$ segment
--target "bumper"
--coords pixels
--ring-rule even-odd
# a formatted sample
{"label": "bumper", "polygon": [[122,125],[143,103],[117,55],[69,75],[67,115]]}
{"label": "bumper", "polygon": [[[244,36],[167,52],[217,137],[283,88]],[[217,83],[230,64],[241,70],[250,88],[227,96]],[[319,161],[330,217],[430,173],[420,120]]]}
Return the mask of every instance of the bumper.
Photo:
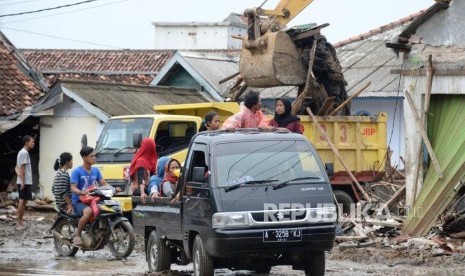
{"label": "bumper", "polygon": [[280,253],[300,252],[323,251],[331,250],[334,244],[335,236],[335,224],[327,224],[323,225],[318,225],[295,227],[290,227],[294,229],[298,228],[302,230],[302,241],[272,242],[263,242],[263,232],[270,229],[214,229],[212,238],[206,241],[206,250],[211,256],[218,257],[242,257],[245,255],[253,255],[257,254],[264,255],[272,255]]}

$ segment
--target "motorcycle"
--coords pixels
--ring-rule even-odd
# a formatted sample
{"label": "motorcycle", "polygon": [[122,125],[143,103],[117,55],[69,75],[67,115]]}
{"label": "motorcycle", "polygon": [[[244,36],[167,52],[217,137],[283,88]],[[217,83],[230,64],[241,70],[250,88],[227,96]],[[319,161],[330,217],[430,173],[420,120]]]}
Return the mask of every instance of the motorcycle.
{"label": "motorcycle", "polygon": [[121,206],[117,201],[111,200],[115,190],[99,187],[88,194],[98,197],[97,205],[99,210],[98,214],[93,221],[87,223],[81,235],[83,243],[77,248],[73,243],[73,235],[77,228],[80,217],[73,214],[69,214],[57,209],[58,215],[56,220],[51,228],[53,234],[55,249],[60,256],[74,256],[80,248],[83,252],[101,250],[107,243],[111,252],[115,257],[120,258],[128,257],[133,251],[135,244],[135,234],[132,226],[127,218],[123,217]]}

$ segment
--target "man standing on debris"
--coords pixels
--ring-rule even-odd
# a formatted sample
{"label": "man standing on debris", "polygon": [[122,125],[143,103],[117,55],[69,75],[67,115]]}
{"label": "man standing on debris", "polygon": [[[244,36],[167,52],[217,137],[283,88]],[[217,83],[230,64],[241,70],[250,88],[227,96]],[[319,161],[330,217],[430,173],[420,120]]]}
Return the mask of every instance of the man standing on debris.
{"label": "man standing on debris", "polygon": [[258,92],[251,91],[245,95],[244,100],[244,104],[239,108],[241,108],[240,112],[233,115],[228,118],[222,125],[222,129],[250,128],[268,128],[269,121],[264,115],[261,110],[261,103],[260,98]]}
{"label": "man standing on debris", "polygon": [[17,224],[15,228],[17,230],[23,230],[27,227],[24,225],[23,218],[25,212],[26,206],[28,200],[32,200],[32,173],[31,162],[29,154],[29,151],[33,149],[35,145],[34,138],[26,134],[22,139],[23,148],[18,152],[17,159],[17,164],[15,169],[17,174],[17,180],[19,200],[19,204],[17,212]]}

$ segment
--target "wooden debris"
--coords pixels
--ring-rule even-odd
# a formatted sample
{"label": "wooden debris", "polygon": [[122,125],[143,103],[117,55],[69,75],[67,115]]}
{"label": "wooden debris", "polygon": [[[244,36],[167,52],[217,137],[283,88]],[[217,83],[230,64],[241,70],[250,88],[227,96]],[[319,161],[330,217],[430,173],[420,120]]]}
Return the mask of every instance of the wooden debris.
{"label": "wooden debris", "polygon": [[346,100],[335,109],[329,114],[330,116],[334,115],[352,101],[352,99],[356,97],[361,93],[370,85],[371,85],[371,82],[369,82],[366,84],[358,90]]}
{"label": "wooden debris", "polygon": [[339,249],[342,250],[352,248],[360,248],[372,246],[376,244],[377,243],[373,241],[369,241],[364,243],[356,242],[348,242],[342,243],[338,245]]}
{"label": "wooden debris", "polygon": [[412,98],[409,92],[405,92],[405,98],[406,98],[415,119],[416,125],[419,130],[427,149],[430,156],[435,169],[438,176],[441,180],[443,177],[443,171],[440,166],[437,159],[430,142],[426,132],[422,124],[421,125],[421,120],[415,108],[415,106]]}
{"label": "wooden debris", "polygon": [[50,204],[40,204],[35,201],[28,201],[26,205],[26,206],[37,210],[50,211],[55,211],[54,207]]}

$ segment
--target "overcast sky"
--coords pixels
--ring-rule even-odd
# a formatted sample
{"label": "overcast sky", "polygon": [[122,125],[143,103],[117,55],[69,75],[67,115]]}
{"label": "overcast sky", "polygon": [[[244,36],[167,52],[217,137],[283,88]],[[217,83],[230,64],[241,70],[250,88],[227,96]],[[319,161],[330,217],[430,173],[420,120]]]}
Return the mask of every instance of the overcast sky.
{"label": "overcast sky", "polygon": [[[221,21],[232,12],[241,13],[247,8],[259,6],[264,0],[171,0],[167,1],[155,0],[100,0],[70,7],[30,14],[11,16],[6,15],[55,7],[85,1],[81,0],[0,0],[0,29],[18,48],[57,48],[80,49],[150,49],[154,47],[154,28],[151,22],[210,22]],[[330,23],[329,27],[323,29],[323,33],[332,44],[397,20],[427,8],[434,4],[434,0],[315,0],[289,24],[290,26],[315,22],[319,24]],[[269,8],[275,7],[279,0],[269,0],[264,7]]]}

